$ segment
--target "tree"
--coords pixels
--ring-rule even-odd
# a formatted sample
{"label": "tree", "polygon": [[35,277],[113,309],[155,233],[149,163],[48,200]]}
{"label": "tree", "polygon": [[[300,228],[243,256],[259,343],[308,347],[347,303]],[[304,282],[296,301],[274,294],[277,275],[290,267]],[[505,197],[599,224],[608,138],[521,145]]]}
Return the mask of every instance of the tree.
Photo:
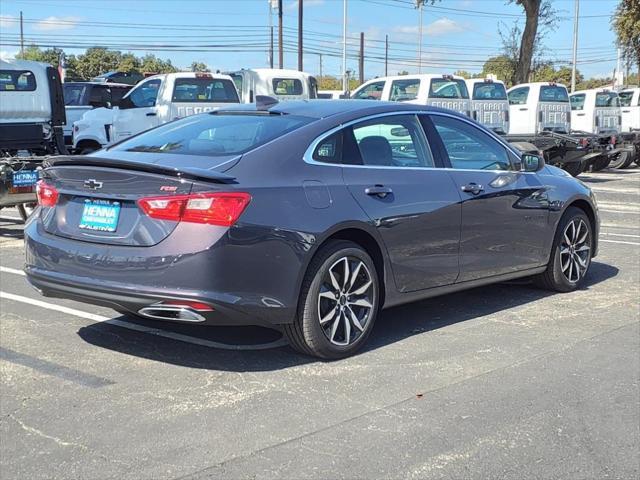
{"label": "tree", "polygon": [[87,79],[112,71],[116,70],[122,58],[121,52],[117,51],[111,51],[104,47],[91,47],[82,54],[77,57],[78,64],[77,71],[80,77]]}
{"label": "tree", "polygon": [[179,70],[171,64],[171,62],[168,58],[166,61],[159,58],[152,54],[146,54],[141,60],[141,69],[143,72],[154,73],[173,73]]}
{"label": "tree", "polygon": [[197,62],[193,61],[190,67],[191,72],[209,72],[211,71],[204,62]]}
{"label": "tree", "polygon": [[140,72],[140,60],[133,54],[129,53],[121,54],[121,57],[116,70],[123,72]]}
{"label": "tree", "polygon": [[525,27],[521,38],[515,75],[515,83],[523,83],[527,82],[530,74],[535,51],[536,43],[540,41],[543,35],[550,30],[554,29],[557,24],[556,10],[552,6],[550,0],[507,0],[511,3],[515,3],[523,7],[526,17]]}
{"label": "tree", "polygon": [[616,10],[612,23],[617,36],[617,40],[619,45],[622,49],[626,59],[634,59],[640,68],[640,0],[621,0]]}
{"label": "tree", "polygon": [[470,72],[463,70],[458,70],[454,72],[453,75],[460,76],[466,79],[468,79],[473,78],[473,74],[470,73]]}
{"label": "tree", "polygon": [[516,67],[516,61],[506,55],[495,56],[490,58],[484,63],[481,76],[485,78],[488,74],[492,74],[496,75],[498,79],[504,81],[508,87],[512,86],[514,82]]}

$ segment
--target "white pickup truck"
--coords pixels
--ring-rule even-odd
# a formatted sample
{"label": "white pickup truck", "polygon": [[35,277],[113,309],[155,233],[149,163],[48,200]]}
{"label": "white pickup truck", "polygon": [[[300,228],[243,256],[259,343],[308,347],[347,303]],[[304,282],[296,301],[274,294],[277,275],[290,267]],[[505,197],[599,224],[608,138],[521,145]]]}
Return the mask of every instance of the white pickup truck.
{"label": "white pickup truck", "polygon": [[572,130],[597,134],[616,134],[620,132],[621,112],[619,98],[617,93],[608,89],[602,88],[577,91],[570,95],[570,99],[572,114]]}
{"label": "white pickup truck", "polygon": [[383,77],[371,80],[358,87],[351,95],[351,99],[362,99],[392,101],[397,101],[422,105],[428,105],[453,110],[471,116],[471,108],[468,91],[464,78],[452,75],[418,74],[420,75],[410,75]]}
{"label": "white pickup truck", "polygon": [[119,105],[112,108],[97,108],[84,114],[81,120],[74,123],[73,130],[73,145],[74,151],[85,154],[124,139],[141,132],[176,119],[199,113],[210,111],[229,103],[239,103],[239,98],[232,79],[227,75],[204,73],[181,72],[176,73],[156,75],[149,77],[137,85],[121,100]]}
{"label": "white pickup truck", "polygon": [[243,69],[238,71],[226,72],[234,81],[242,103],[254,103],[256,96],[261,95],[275,98],[279,101],[317,99],[318,86],[316,79],[307,73],[294,70],[276,69]]}
{"label": "white pickup truck", "polygon": [[564,134],[570,133],[571,127],[571,108],[567,89],[564,85],[551,82],[537,82],[533,83],[521,84],[512,87],[508,91],[510,125],[509,134],[536,134],[546,131]]}
{"label": "white pickup truck", "polygon": [[640,131],[640,87],[633,88],[627,88],[618,92],[621,108],[621,132],[631,132],[635,130]]}
{"label": "white pickup truck", "polygon": [[509,132],[509,104],[504,82],[492,77],[488,77],[484,79],[467,79],[466,82],[471,98],[471,104],[472,118],[483,125],[499,134],[505,134]]}

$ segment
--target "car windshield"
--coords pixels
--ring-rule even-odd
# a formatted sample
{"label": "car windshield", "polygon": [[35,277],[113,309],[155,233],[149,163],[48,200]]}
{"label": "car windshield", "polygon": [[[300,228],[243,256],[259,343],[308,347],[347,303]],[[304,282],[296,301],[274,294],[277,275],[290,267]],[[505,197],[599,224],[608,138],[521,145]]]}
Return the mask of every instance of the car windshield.
{"label": "car windshield", "polygon": [[507,96],[506,91],[504,85],[500,83],[495,83],[488,82],[484,83],[475,83],[473,90],[473,100],[506,100]]}
{"label": "car windshield", "polygon": [[539,100],[541,102],[556,102],[569,103],[569,98],[567,90],[564,86],[552,85],[545,85],[541,86]]}
{"label": "car windshield", "polygon": [[633,95],[633,91],[624,91],[626,92],[621,92],[618,94],[619,98],[620,105],[623,107],[627,107],[631,106],[632,99]]}
{"label": "car windshield", "polygon": [[469,99],[468,91],[464,80],[459,79],[439,78],[433,78],[431,82],[429,94],[429,98]]}
{"label": "car windshield", "polygon": [[614,92],[600,92],[596,94],[596,107],[620,107],[620,104],[618,94]]}
{"label": "car windshield", "polygon": [[220,113],[199,115],[168,123],[118,144],[111,149],[115,151],[164,153],[209,156],[224,156],[244,153],[296,129],[310,122],[311,118],[299,116],[243,113]]}

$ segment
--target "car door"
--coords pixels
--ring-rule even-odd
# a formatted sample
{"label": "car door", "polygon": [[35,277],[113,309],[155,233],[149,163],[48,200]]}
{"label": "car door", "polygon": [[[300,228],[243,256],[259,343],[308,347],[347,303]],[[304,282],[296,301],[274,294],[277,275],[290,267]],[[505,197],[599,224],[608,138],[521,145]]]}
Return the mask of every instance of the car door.
{"label": "car door", "polygon": [[532,268],[545,264],[547,260],[548,244],[552,236],[548,222],[548,197],[544,186],[536,173],[519,171],[518,157],[507,149],[499,140],[471,122],[444,114],[428,114],[439,137],[432,141],[443,156],[462,202],[461,214],[460,271],[459,282],[473,280]]}
{"label": "car door", "polygon": [[454,184],[446,171],[438,167],[431,152],[418,117],[412,114],[378,116],[343,129],[343,178],[350,192],[378,230],[387,249],[397,288],[400,292],[414,291],[454,283],[458,275],[458,252],[460,236],[460,199]]}
{"label": "car door", "polygon": [[160,79],[156,78],[141,83],[136,87],[130,91],[128,95],[121,100],[119,110],[114,111],[113,132],[113,140],[117,142],[138,133],[154,127],[159,124],[159,118],[156,104],[160,87],[162,82]]}
{"label": "car door", "polygon": [[535,124],[532,120],[536,113],[529,111],[530,107],[527,102],[530,88],[528,86],[513,89],[508,92],[509,108],[509,116],[510,120],[509,129],[509,134],[524,134],[535,133]]}

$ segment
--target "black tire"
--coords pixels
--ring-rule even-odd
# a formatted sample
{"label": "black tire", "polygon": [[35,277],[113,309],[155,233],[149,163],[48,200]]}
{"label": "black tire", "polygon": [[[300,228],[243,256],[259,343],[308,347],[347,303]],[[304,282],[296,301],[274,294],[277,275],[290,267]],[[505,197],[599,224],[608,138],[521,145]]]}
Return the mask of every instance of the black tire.
{"label": "black tire", "polygon": [[576,177],[581,173],[584,171],[584,166],[582,162],[578,161],[574,162],[569,162],[562,165],[562,168],[569,173],[574,177]]}
{"label": "black tire", "polygon": [[[330,242],[319,250],[308,267],[302,286],[297,314],[294,322],[283,326],[284,332],[292,347],[302,353],[329,360],[342,358],[352,355],[364,345],[374,325],[379,309],[380,290],[377,272],[373,260],[360,246],[352,242],[339,240]],[[370,285],[362,295],[355,292],[366,286],[370,280]],[[366,306],[358,306],[351,302],[362,302],[370,303],[370,308]],[[321,312],[324,308],[324,318],[330,318],[321,325]],[[345,261],[350,275],[340,275],[340,270],[345,273]],[[356,317],[357,325],[361,326],[362,330],[357,329],[352,314]],[[340,341],[345,344],[339,346]]]}
{"label": "black tire", "polygon": [[[538,286],[545,289],[560,292],[570,292],[580,287],[586,277],[591,261],[591,254],[593,246],[593,228],[585,212],[577,207],[569,207],[564,214],[559,223],[555,234],[550,259],[546,271],[534,277],[534,283]],[[585,251],[579,251],[582,247],[569,248],[569,254],[566,249],[569,245],[565,238],[565,232],[573,221],[587,228],[587,237],[584,243],[589,249]],[[574,272],[573,268],[577,268],[578,278],[570,281],[572,274],[566,275],[569,271]],[[586,266],[582,267],[574,255],[578,255],[580,259]],[[581,236],[583,230],[578,230],[577,237]],[[567,264],[567,269],[562,268]]]}
{"label": "black tire", "polygon": [[611,161],[608,168],[623,169],[628,167],[631,162],[629,161],[630,155],[626,152],[621,152],[613,159]]}
{"label": "black tire", "polygon": [[20,216],[23,222],[26,222],[29,217],[33,212],[33,211],[36,207],[38,205],[34,203],[29,203],[27,204],[21,204],[17,205],[17,209]]}
{"label": "black tire", "polygon": [[80,150],[79,154],[82,155],[87,155],[94,152],[99,150],[101,148],[90,146],[88,147],[84,147],[84,148]]}
{"label": "black tire", "polygon": [[592,165],[592,169],[591,169],[593,172],[600,171],[606,168],[610,165],[611,162],[611,158],[603,155],[601,155],[595,159]]}

